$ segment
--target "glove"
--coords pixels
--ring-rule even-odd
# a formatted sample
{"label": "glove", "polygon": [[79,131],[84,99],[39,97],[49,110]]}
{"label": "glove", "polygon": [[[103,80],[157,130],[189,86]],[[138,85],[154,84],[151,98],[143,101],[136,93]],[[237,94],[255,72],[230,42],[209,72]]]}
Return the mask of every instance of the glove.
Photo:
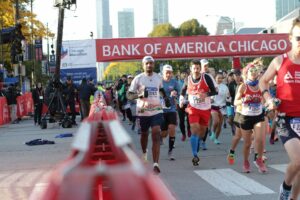
{"label": "glove", "polygon": [[171,107],[171,103],[169,98],[165,98],[164,100],[165,102],[165,106],[168,107],[166,108]]}

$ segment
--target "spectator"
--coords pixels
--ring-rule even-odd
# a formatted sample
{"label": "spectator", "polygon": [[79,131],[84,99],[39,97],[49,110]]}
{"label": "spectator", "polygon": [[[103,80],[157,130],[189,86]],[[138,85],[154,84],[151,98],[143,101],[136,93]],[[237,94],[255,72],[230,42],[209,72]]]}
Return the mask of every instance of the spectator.
{"label": "spectator", "polygon": [[89,115],[90,107],[90,96],[93,95],[94,91],[94,88],[90,85],[87,82],[86,78],[83,78],[80,86],[79,87],[79,92],[80,106],[82,117],[81,115],[81,120],[82,120]]}
{"label": "spectator", "polygon": [[42,110],[44,101],[44,92],[42,86],[42,85],[39,81],[36,86],[33,90],[32,92],[32,96],[34,104],[34,124],[37,125],[37,124],[40,125],[41,123]]}

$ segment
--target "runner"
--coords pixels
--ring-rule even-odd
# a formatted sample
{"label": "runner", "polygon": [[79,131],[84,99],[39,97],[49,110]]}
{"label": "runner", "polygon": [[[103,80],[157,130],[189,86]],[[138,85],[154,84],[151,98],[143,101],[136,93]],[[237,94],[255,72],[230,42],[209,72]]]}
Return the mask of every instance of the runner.
{"label": "runner", "polygon": [[238,90],[235,98],[234,105],[237,106],[241,105],[242,108],[240,118],[239,116],[240,125],[244,142],[243,155],[244,157],[243,172],[248,173],[250,172],[250,167],[249,158],[251,143],[252,133],[254,134],[255,142],[255,152],[257,152],[257,159],[255,160],[255,164],[258,168],[259,172],[264,173],[268,171],[263,161],[263,157],[265,130],[264,115],[262,107],[262,95],[258,87],[258,78],[259,74],[258,67],[252,63],[250,63],[243,69],[243,73],[245,78],[245,83],[242,83]]}
{"label": "runner", "polygon": [[192,162],[194,166],[199,165],[200,160],[197,154],[198,154],[199,137],[204,137],[209,121],[210,115],[211,103],[210,96],[216,95],[217,93],[211,76],[205,73],[201,73],[201,66],[199,60],[193,60],[191,67],[191,73],[186,80],[182,89],[180,99],[180,106],[184,100],[184,97],[187,92],[189,102],[188,106],[186,110],[189,115],[189,120],[191,128],[192,135],[190,140],[192,149],[193,157]]}
{"label": "runner", "polygon": [[[279,199],[282,200],[297,199],[300,189],[300,121],[300,97],[299,93],[300,89],[299,73],[300,63],[300,18],[296,18],[294,21],[289,34],[289,38],[292,47],[290,51],[282,55],[275,57],[269,66],[265,74],[261,77],[260,84],[260,89],[267,103],[269,110],[273,110],[278,109],[278,117],[277,126],[278,134],[286,150],[290,160],[290,162],[287,168],[284,180],[280,187]],[[277,74],[276,98],[273,98],[269,92],[269,83]],[[279,106],[278,104],[278,99],[282,100]]]}
{"label": "runner", "polygon": [[212,122],[211,137],[214,143],[216,144],[220,144],[220,142],[218,139],[221,132],[223,119],[224,119],[223,116],[226,112],[226,102],[229,101],[230,103],[231,99],[230,94],[228,88],[223,82],[223,74],[218,72],[215,78],[217,84],[218,94],[212,97],[212,103],[211,110]]}
{"label": "runner", "polygon": [[175,141],[175,137],[176,133],[175,131],[177,123],[177,115],[176,111],[177,99],[176,101],[179,91],[179,87],[177,82],[173,77],[173,70],[172,66],[168,65],[164,65],[162,73],[163,73],[163,87],[167,97],[170,97],[170,102],[171,104],[168,108],[165,104],[164,106],[164,101],[162,101],[163,108],[164,114],[163,112],[164,120],[161,127],[162,135],[162,137],[167,137],[168,134],[169,136],[169,145],[168,156],[170,160],[175,160],[175,158],[173,152]]}
{"label": "runner", "polygon": [[163,119],[163,114],[162,106],[160,100],[160,93],[162,93],[166,106],[170,103],[164,92],[162,84],[162,78],[157,73],[153,72],[154,68],[154,59],[150,56],[145,56],[142,61],[143,65],[144,72],[136,76],[132,81],[127,93],[127,98],[130,100],[137,99],[136,113],[139,120],[139,124],[141,132],[141,140],[140,140],[143,153],[143,157],[144,161],[147,161],[148,132],[151,126],[152,134],[152,143],[153,169],[154,173],[160,173],[159,163],[160,147],[160,126]]}

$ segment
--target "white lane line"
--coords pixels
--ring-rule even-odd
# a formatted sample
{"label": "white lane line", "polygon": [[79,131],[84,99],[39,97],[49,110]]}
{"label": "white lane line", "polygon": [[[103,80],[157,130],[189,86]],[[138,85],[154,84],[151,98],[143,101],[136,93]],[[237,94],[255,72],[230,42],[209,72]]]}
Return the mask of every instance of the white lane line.
{"label": "white lane line", "polygon": [[39,181],[43,175],[43,174],[47,172],[46,170],[33,170],[35,171],[30,171],[22,172],[25,174],[24,177],[17,182],[15,186],[18,187],[30,187],[34,185],[37,181]]}
{"label": "white lane line", "polygon": [[50,183],[37,183],[34,187],[30,195],[29,200],[33,200],[42,199],[42,196],[44,192],[47,188],[49,184]]}
{"label": "white lane line", "polygon": [[24,173],[22,172],[16,172],[18,173],[14,173],[8,176],[3,179],[2,180],[0,183],[0,187],[9,187],[13,184],[19,181],[22,177],[23,175],[24,177]]}
{"label": "white lane line", "polygon": [[227,196],[238,196],[256,194],[268,194],[275,193],[275,192],[259,183],[245,176],[238,173],[231,169],[218,169],[214,170],[197,170],[194,172],[207,182],[218,190],[225,194]]}
{"label": "white lane line", "polygon": [[267,165],[270,167],[275,169],[284,173],[286,172],[286,167],[287,169],[288,164],[276,164],[274,165]]}

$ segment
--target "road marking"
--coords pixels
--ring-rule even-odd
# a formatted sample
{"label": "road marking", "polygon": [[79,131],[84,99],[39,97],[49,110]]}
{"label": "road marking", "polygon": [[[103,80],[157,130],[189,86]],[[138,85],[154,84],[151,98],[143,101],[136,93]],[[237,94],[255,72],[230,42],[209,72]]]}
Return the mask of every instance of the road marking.
{"label": "road marking", "polygon": [[218,190],[225,194],[227,196],[238,196],[256,194],[270,194],[275,193],[274,191],[257,182],[252,179],[238,173],[231,169],[218,169],[214,170],[197,170],[194,172],[207,182]]}
{"label": "road marking", "polygon": [[276,164],[274,165],[269,165],[269,167],[273,168],[284,173],[286,172],[286,167],[287,169],[288,164]]}
{"label": "road marking", "polygon": [[10,185],[12,185],[14,183],[19,181],[22,177],[23,175],[24,177],[24,173],[22,172],[16,172],[18,173],[14,173],[6,177],[0,181],[0,187],[10,187]]}
{"label": "road marking", "polygon": [[43,199],[42,198],[42,196],[47,188],[49,184],[50,183],[39,183],[35,184],[35,185],[30,195],[29,200]]}
{"label": "road marking", "polygon": [[37,181],[39,181],[44,174],[44,173],[48,172],[45,170],[36,170],[32,171],[22,172],[25,174],[23,178],[18,181],[15,185],[17,187],[30,187],[34,185]]}

